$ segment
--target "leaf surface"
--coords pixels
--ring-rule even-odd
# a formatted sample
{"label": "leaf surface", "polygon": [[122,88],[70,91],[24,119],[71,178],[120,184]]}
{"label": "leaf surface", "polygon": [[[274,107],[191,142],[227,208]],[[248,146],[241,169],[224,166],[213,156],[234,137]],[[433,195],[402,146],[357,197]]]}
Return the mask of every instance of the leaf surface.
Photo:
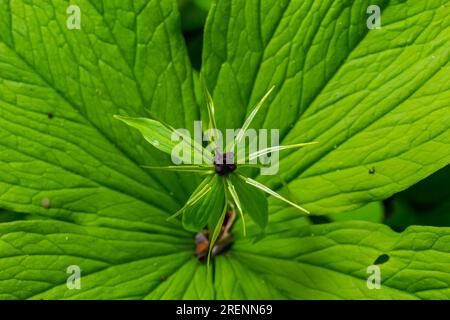
{"label": "leaf surface", "polygon": [[[235,1],[217,1],[213,6],[206,25],[203,61],[203,72],[216,102],[217,121],[220,128],[239,128],[258,100],[275,84],[276,89],[254,121],[254,128],[280,129],[281,143],[285,145],[317,140],[319,145],[283,154],[279,169],[298,202],[315,214],[321,214],[348,211],[369,202],[383,199],[410,186],[446,165],[450,162],[450,115],[448,107],[450,96],[450,7],[447,0],[371,1]],[[369,5],[378,5],[381,10],[381,29],[368,30],[366,23],[369,16],[366,12]],[[262,177],[261,181],[276,189],[284,187],[275,177]],[[375,174],[370,174],[371,168],[375,168]]]}
{"label": "leaf surface", "polygon": [[[113,114],[158,118],[176,128],[192,129],[193,122],[207,113],[197,106],[199,82],[192,71],[181,33],[176,0],[77,1],[82,13],[81,31],[66,29],[67,1],[0,1],[0,214],[0,298],[9,299],[121,299],[361,298],[450,299],[449,228],[413,227],[400,234],[380,225],[363,222],[346,222],[311,226],[297,213],[270,198],[270,214],[265,238],[254,244],[250,241],[256,230],[249,227],[249,237],[241,238],[238,224],[232,233],[236,239],[230,250],[214,259],[214,275],[207,275],[206,266],[196,261],[194,233],[185,231],[181,221],[166,218],[181,208],[199,181],[198,177],[145,169],[141,166],[170,166],[169,157],[147,143],[140,133],[113,119]],[[277,87],[251,126],[281,129],[284,145],[318,140],[320,145],[287,153],[280,167],[296,202],[316,213],[341,212],[386,197],[413,184],[449,162],[449,46],[449,8],[443,0],[381,1],[383,29],[368,31],[365,27],[367,1],[263,1],[218,1],[213,8],[206,28],[203,73],[213,94],[218,127],[237,128],[274,83]],[[386,254],[390,258],[381,265],[382,289],[368,290],[366,268]],[[74,265],[81,267],[81,290],[67,289],[67,267]],[[223,184],[217,184],[209,202],[203,202],[203,220],[214,203],[225,204]],[[265,178],[265,182],[290,199],[276,178]],[[204,226],[197,218],[187,222],[195,230]],[[218,222],[218,211],[209,222]]]}
{"label": "leaf surface", "polygon": [[[401,234],[396,233],[385,226],[364,222],[349,222],[300,227],[284,233],[268,231],[267,237],[253,245],[249,238],[238,238],[228,256],[218,256],[214,261],[214,282],[207,274],[205,265],[195,260],[192,255],[194,244],[193,237],[150,234],[136,231],[127,231],[96,227],[82,227],[64,222],[52,221],[19,221],[0,224],[0,297],[7,299],[17,298],[74,299],[161,299],[287,299],[450,299],[450,228],[411,227]],[[388,255],[389,259],[380,265],[381,275],[381,288],[369,290],[366,283],[368,276],[367,267],[373,264],[382,255]],[[66,284],[69,274],[65,271],[69,265],[78,265],[81,269],[81,290],[68,290]]]}
{"label": "leaf surface", "polygon": [[205,178],[206,184],[210,186],[210,191],[196,203],[186,208],[183,213],[183,226],[188,230],[195,232],[200,232],[203,228],[207,226],[209,221],[214,217],[221,216],[226,204],[225,199],[225,191],[224,184],[221,177],[217,175],[214,175],[210,178]]}
{"label": "leaf surface", "polygon": [[230,175],[230,179],[236,191],[239,196],[240,203],[242,207],[243,212],[249,215],[256,224],[262,229],[266,227],[268,220],[268,203],[265,194],[261,191],[252,187],[233,174]]}

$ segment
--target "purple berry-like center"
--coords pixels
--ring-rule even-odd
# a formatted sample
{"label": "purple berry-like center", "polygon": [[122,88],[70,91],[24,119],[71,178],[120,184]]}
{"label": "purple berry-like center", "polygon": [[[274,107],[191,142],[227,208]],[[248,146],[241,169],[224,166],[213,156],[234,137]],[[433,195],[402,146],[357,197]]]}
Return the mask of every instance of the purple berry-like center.
{"label": "purple berry-like center", "polygon": [[223,176],[227,175],[235,170],[236,170],[236,165],[234,162],[234,153],[232,152],[227,153],[223,154],[219,152],[217,152],[214,159],[215,171],[217,174]]}

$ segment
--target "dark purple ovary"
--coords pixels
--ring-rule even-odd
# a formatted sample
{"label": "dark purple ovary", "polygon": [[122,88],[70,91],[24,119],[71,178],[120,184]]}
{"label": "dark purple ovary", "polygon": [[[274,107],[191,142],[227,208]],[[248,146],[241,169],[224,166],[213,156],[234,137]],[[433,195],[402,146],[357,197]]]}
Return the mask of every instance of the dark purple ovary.
{"label": "dark purple ovary", "polygon": [[234,162],[234,153],[232,152],[227,153],[223,154],[219,152],[217,152],[214,159],[215,171],[218,175],[224,176],[227,175],[232,172],[236,169],[236,165]]}

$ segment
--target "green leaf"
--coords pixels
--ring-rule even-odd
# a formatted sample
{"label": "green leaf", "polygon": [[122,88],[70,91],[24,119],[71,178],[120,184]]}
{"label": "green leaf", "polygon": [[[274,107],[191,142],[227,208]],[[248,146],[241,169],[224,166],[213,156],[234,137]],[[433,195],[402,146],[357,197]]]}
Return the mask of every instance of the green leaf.
{"label": "green leaf", "polygon": [[[210,270],[211,258],[212,251],[220,234],[223,229],[223,225],[228,208],[228,197],[225,192],[225,204],[221,212],[215,210],[211,215],[208,224],[209,230],[212,230],[212,233],[210,233],[208,253],[207,260],[207,264],[208,270]],[[225,191],[225,187],[223,185],[224,189]],[[221,182],[224,184],[224,181]]]}
{"label": "green leaf", "polygon": [[[199,176],[147,170],[141,166],[171,166],[169,157],[146,142],[138,131],[113,119],[114,114],[158,119],[176,128],[192,129],[194,120],[207,111],[197,105],[199,81],[193,73],[183,41],[176,0],[76,1],[82,12],[81,30],[67,30],[67,1],[0,1],[0,216],[0,299],[241,299],[245,298],[450,299],[450,229],[414,226],[399,234],[382,225],[360,222],[334,223],[310,226],[305,218],[271,197],[266,237],[255,244],[251,240],[258,230],[249,228],[249,237],[240,237],[240,223],[232,230],[235,239],[229,251],[214,258],[213,275],[195,257],[194,233],[186,231],[179,220],[166,221],[168,216],[179,210],[199,184]],[[367,202],[382,199],[418,181],[449,162],[448,101],[449,95],[448,7],[444,1],[381,1],[383,29],[368,31],[365,25],[367,1],[229,1],[217,1],[210,14],[205,35],[204,74],[215,99],[218,128],[239,128],[253,107],[272,85],[277,84],[277,92],[253,119],[251,127],[280,128],[285,145],[317,140],[320,146],[290,153],[281,164],[281,172],[297,202],[304,203],[317,214],[348,210]],[[199,216],[188,222],[192,230],[211,224],[216,235],[227,206],[223,181],[194,199],[201,207],[190,213]],[[382,286],[378,291],[367,289],[367,267],[375,263],[381,268]],[[69,291],[67,267],[75,265],[81,268],[81,289]],[[275,177],[260,180],[277,189],[282,185]],[[266,190],[261,183],[247,181]],[[287,188],[276,192],[285,195]]]}
{"label": "green leaf", "polygon": [[[145,139],[156,148],[170,155],[178,143],[177,141],[172,141],[171,137],[175,130],[172,130],[163,124],[155,120],[146,118],[133,118],[114,115],[115,118],[122,121],[128,125],[135,128],[139,130]],[[191,141],[187,141],[188,143]]]}
{"label": "green leaf", "polygon": [[269,90],[256,105],[250,114],[246,119],[235,139],[235,145],[239,145],[241,142],[245,134],[253,120],[261,108],[267,100],[275,88],[275,86],[272,86]]}
{"label": "green leaf", "polygon": [[[255,128],[280,129],[280,144],[285,145],[311,141],[320,141],[319,145],[286,153],[280,163],[280,172],[289,185],[297,202],[302,203],[315,215],[349,211],[369,202],[381,200],[408,187],[450,163],[450,139],[448,103],[450,96],[450,27],[448,18],[450,9],[446,0],[312,1],[249,1],[232,0],[216,2],[211,9],[206,26],[202,71],[216,102],[218,128],[239,128],[253,106],[271,85],[276,85],[277,90],[251,124]],[[366,12],[369,5],[378,5],[381,9],[381,29],[368,30],[366,22],[369,16]],[[260,181],[277,190],[283,187],[275,177],[265,176]],[[370,168],[375,168],[375,174],[369,174]]]}
{"label": "green leaf", "polygon": [[[101,11],[87,0],[80,3],[83,16],[81,30],[68,30],[66,26],[67,2],[36,1],[4,3],[0,8],[2,20],[7,19],[9,28],[0,23],[0,207],[19,212],[30,213],[78,223],[147,230],[163,229],[170,230],[177,224],[164,222],[169,213],[175,212],[184,202],[195,184],[195,178],[144,170],[141,165],[168,164],[171,159],[156,150],[141,137],[138,132],[113,119],[113,114],[124,113],[134,116],[152,114],[175,126],[189,128],[197,115],[191,70],[185,52],[181,35],[167,34],[165,30],[174,30],[178,24],[175,1],[154,2],[144,1],[134,7],[131,0],[118,3],[108,2]],[[52,205],[50,209],[42,208],[41,201],[48,197]],[[139,19],[128,19],[127,16],[137,16],[139,12]],[[21,32],[23,26],[28,26],[26,33]],[[124,23],[116,25],[116,18]],[[173,53],[172,58],[168,58],[167,52]]]}
{"label": "green leaf", "polygon": [[[20,298],[45,299],[130,299],[242,299],[246,298],[275,299],[291,298],[304,299],[450,299],[450,293],[450,232],[450,228],[412,227],[401,234],[396,233],[384,226],[365,222],[351,222],[302,227],[283,233],[269,231],[266,237],[254,245],[248,238],[239,238],[233,245],[232,253],[227,256],[218,256],[215,260],[214,282],[207,276],[206,267],[192,257],[193,237],[145,233],[97,227],[82,227],[69,223],[54,221],[19,221],[0,224],[0,269],[0,297],[6,299]],[[389,255],[389,261],[379,265],[381,272],[381,289],[371,290],[367,288],[367,267],[373,264],[381,255]],[[78,265],[81,269],[81,290],[68,290],[66,284],[68,275],[65,271],[69,265]]]}
{"label": "green leaf", "polygon": [[221,177],[217,175],[213,175],[208,179],[207,184],[211,190],[197,202],[183,210],[183,226],[188,230],[194,232],[198,232],[207,226],[209,221],[214,217],[221,215],[226,204],[225,199],[225,191],[223,182]]}
{"label": "green leaf", "polygon": [[252,219],[261,229],[265,228],[268,222],[268,203],[266,197],[262,191],[256,190],[248,185],[240,179],[234,174],[231,174],[229,179],[230,179],[239,197],[240,203],[242,207],[243,212],[249,215]]}

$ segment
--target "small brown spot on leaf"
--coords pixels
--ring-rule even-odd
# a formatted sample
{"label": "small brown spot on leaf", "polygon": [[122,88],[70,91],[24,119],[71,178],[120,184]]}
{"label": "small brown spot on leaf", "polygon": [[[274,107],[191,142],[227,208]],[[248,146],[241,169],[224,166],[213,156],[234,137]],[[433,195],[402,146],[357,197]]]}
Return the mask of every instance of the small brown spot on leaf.
{"label": "small brown spot on leaf", "polygon": [[46,198],[42,199],[41,204],[43,208],[48,209],[50,208],[50,200],[47,196]]}
{"label": "small brown spot on leaf", "polygon": [[54,114],[51,112],[50,111],[47,115],[49,119],[53,119],[54,118]]}
{"label": "small brown spot on leaf", "polygon": [[168,278],[168,276],[166,275],[161,275],[160,278],[161,281],[166,281]]}
{"label": "small brown spot on leaf", "polygon": [[375,174],[375,167],[373,167],[369,169],[368,173],[371,174]]}

